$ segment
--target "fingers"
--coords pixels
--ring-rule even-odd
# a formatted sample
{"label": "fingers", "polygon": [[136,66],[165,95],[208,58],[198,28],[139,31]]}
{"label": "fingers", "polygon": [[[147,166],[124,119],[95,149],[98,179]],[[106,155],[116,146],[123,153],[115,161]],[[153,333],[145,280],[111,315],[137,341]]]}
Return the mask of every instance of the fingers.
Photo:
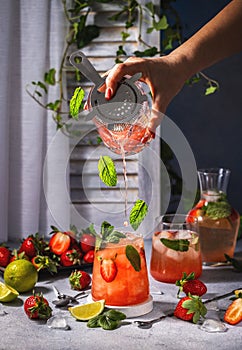
{"label": "fingers", "polygon": [[114,95],[117,88],[118,83],[125,75],[129,75],[131,76],[139,72],[142,72],[143,68],[143,60],[138,59],[133,57],[132,57],[128,59],[123,63],[117,64],[110,70],[106,79],[106,85],[105,96],[108,100],[109,99]]}

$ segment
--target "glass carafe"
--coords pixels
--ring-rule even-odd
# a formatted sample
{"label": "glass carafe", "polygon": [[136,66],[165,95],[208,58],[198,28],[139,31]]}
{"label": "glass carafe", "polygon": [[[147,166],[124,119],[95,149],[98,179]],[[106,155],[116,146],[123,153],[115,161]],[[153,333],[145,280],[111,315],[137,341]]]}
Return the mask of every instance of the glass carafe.
{"label": "glass carafe", "polygon": [[226,194],[230,173],[230,169],[216,168],[212,168],[208,169],[202,169],[198,171],[198,175],[200,186],[200,199],[194,208],[188,214],[197,218],[199,227],[200,241],[201,246],[202,258],[204,264],[212,264],[226,261],[225,253],[226,254],[233,257],[237,239],[240,222],[240,218],[239,214],[228,202]]}
{"label": "glass carafe", "polygon": [[143,237],[136,234],[122,232],[120,237],[120,232],[117,234],[117,238],[121,237],[114,242],[104,242],[100,245],[96,246],[93,266],[92,283],[92,298],[94,301],[104,299],[107,305],[114,306],[132,306],[146,302],[149,298],[149,285],[146,261],[144,247],[144,242]]}

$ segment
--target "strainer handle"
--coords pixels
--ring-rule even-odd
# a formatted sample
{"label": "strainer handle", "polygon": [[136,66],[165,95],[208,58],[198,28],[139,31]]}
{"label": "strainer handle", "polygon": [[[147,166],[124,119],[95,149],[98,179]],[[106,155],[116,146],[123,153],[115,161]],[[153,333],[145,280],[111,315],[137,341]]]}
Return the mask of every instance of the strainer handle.
{"label": "strainer handle", "polygon": [[82,73],[87,79],[91,81],[98,87],[99,87],[104,84],[104,79],[102,78],[88,59],[83,52],[79,51],[76,51],[70,55],[70,63]]}

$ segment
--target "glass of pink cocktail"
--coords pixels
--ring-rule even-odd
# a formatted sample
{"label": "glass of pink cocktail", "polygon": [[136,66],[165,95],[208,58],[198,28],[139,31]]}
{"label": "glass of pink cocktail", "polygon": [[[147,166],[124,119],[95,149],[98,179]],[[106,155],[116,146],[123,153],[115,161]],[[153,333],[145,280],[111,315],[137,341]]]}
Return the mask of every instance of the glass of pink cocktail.
{"label": "glass of pink cocktail", "polygon": [[93,266],[92,285],[92,298],[94,301],[104,299],[107,305],[114,306],[130,306],[139,304],[147,301],[149,297],[149,285],[146,261],[145,256],[143,237],[132,233],[124,233],[118,232],[116,236],[118,237],[117,241],[113,240],[113,242],[103,242],[96,247]]}
{"label": "glass of pink cocktail", "polygon": [[189,273],[194,272],[196,277],[200,276],[202,269],[202,263],[197,220],[189,222],[187,215],[175,214],[177,215],[169,214],[156,218],[157,224],[152,240],[152,250],[150,266],[150,271],[153,278],[162,282],[173,283],[182,278],[184,272]]}

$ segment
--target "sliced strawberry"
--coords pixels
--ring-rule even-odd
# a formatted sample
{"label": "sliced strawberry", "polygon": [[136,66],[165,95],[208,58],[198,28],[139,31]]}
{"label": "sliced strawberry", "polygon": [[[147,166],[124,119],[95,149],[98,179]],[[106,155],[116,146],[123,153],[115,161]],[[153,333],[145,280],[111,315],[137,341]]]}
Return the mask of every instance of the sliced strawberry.
{"label": "sliced strawberry", "polygon": [[60,232],[55,232],[51,238],[49,244],[50,250],[54,253],[58,255],[60,255],[65,252],[69,248],[71,241],[71,239],[69,235],[65,233],[58,231]]}
{"label": "sliced strawberry", "polygon": [[115,263],[112,259],[103,259],[101,260],[100,273],[101,275],[104,280],[109,283],[110,282],[112,282],[115,278],[117,274],[117,267]]}
{"label": "sliced strawberry", "polygon": [[232,325],[238,324],[238,323],[242,321],[242,298],[238,297],[240,298],[235,299],[228,307],[224,315],[224,321]]}

